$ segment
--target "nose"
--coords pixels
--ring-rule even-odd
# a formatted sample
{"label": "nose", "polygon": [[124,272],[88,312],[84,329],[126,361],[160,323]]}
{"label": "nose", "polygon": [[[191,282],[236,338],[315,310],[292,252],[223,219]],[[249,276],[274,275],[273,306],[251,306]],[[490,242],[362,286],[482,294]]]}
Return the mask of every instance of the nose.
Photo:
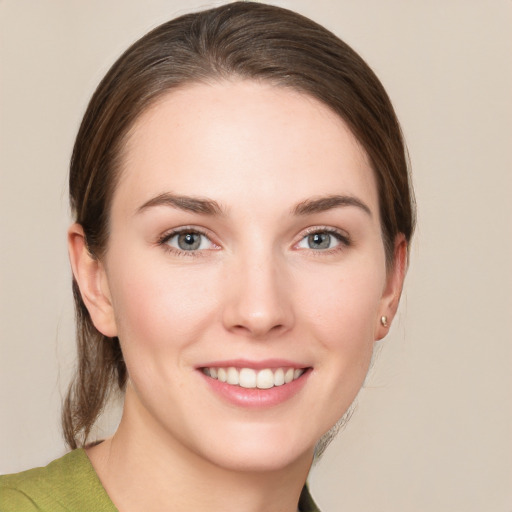
{"label": "nose", "polygon": [[294,320],[294,314],[292,305],[290,284],[284,264],[271,256],[259,256],[253,255],[241,259],[235,264],[229,266],[223,305],[223,319],[224,327],[231,332],[258,339],[264,339],[275,336],[287,331],[292,327]]}

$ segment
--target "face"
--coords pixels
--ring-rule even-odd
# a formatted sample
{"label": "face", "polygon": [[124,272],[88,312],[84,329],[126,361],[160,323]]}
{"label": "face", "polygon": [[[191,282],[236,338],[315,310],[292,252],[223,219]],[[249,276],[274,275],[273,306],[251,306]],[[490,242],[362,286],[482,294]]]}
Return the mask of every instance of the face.
{"label": "face", "polygon": [[140,439],[154,437],[222,467],[251,470],[281,468],[303,457],[311,457],[316,442],[343,414],[356,396],[367,372],[375,339],[383,336],[379,319],[387,312],[393,291],[386,265],[380,224],[376,184],[367,157],[342,120],[316,100],[285,88],[240,81],[190,86],[168,94],[139,118],[129,136],[122,163],[122,174],[112,202],[110,238],[101,271],[105,300],[111,308],[111,325],[120,339],[129,374],[125,421]]}

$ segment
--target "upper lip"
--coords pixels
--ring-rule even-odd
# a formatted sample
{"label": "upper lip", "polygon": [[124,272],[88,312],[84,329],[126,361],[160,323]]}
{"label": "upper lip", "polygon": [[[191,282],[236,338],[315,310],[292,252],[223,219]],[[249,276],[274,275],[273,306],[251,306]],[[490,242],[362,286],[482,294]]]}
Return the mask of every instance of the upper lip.
{"label": "upper lip", "polygon": [[226,368],[230,367],[241,368],[250,368],[256,370],[267,369],[290,368],[300,369],[309,367],[309,365],[285,359],[267,359],[258,361],[243,359],[231,359],[229,360],[220,360],[208,362],[200,365],[196,368],[219,368],[217,367]]}

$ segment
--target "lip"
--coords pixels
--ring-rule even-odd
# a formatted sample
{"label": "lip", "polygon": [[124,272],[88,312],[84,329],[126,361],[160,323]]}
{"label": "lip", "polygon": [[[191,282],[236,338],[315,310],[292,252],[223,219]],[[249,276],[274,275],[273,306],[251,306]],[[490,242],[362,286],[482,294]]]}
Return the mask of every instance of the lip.
{"label": "lip", "polygon": [[[311,373],[312,368],[302,364],[298,364],[288,360],[269,359],[262,361],[250,361],[238,359],[226,361],[228,360],[210,362],[201,366],[196,368],[197,372],[203,379],[208,388],[218,397],[222,400],[238,407],[249,408],[268,408],[277,406],[291,400],[305,385]],[[267,368],[273,369],[282,368],[300,368],[305,369],[304,373],[298,378],[287,384],[279,386],[275,386],[269,389],[247,388],[228,384],[212,378],[204,374],[202,369],[212,367],[231,367],[240,368],[251,368],[255,370],[259,370]]]}
{"label": "lip", "polygon": [[230,360],[211,361],[196,367],[198,369],[216,367],[221,367],[250,368],[256,370],[260,370],[268,368],[270,369],[287,368],[309,368],[309,365],[295,362],[284,359],[269,359],[258,361],[252,361],[244,359],[234,359]]}

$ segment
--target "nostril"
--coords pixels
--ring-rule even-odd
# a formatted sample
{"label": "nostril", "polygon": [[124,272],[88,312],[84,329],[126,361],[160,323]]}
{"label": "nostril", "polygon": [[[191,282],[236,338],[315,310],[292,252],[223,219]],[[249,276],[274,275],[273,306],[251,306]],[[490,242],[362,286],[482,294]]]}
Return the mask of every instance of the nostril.
{"label": "nostril", "polygon": [[245,324],[239,324],[232,326],[230,330],[256,338],[264,338],[270,335],[275,335],[280,333],[286,330],[285,324],[270,325],[263,322],[248,322]]}

